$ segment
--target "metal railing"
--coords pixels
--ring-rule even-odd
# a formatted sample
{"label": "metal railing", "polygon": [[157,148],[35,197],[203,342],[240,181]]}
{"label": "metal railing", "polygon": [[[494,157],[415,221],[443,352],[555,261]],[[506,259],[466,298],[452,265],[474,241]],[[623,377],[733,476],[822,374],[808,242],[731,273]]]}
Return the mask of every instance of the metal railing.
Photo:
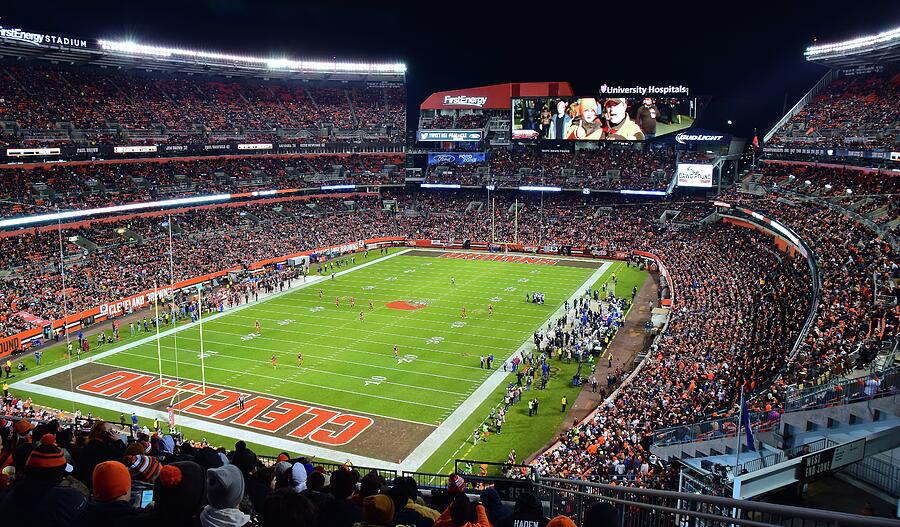
{"label": "metal railing", "polygon": [[540,478],[536,483],[539,492],[548,497],[551,517],[561,514],[571,518],[580,526],[585,520],[585,514],[594,506],[604,509],[605,517],[615,516],[622,527],[732,527],[736,526],[759,527],[787,526],[794,527],[852,527],[899,526],[900,522],[895,520],[869,517],[843,513],[707,495],[608,485],[553,478]]}
{"label": "metal railing", "polygon": [[829,84],[837,78],[839,74],[837,70],[830,70],[783,116],[779,120],[763,137],[763,143],[768,142],[775,133],[795,115],[801,111],[805,106],[812,99]]}
{"label": "metal railing", "polygon": [[[654,432],[653,446],[665,446],[733,437],[738,428],[738,415],[727,417],[658,430]],[[769,412],[756,412],[750,414],[750,427],[755,432],[761,432],[774,430],[780,421],[780,416],[773,418],[776,414]]]}
{"label": "metal railing", "polygon": [[897,466],[888,461],[881,459],[877,456],[871,456],[864,459],[843,469],[841,473],[848,475],[856,479],[864,482],[890,495],[895,498],[900,497],[900,466]]}
{"label": "metal railing", "polygon": [[802,452],[805,446],[809,449],[808,453],[813,453],[828,448],[837,444],[832,440],[827,438],[823,438],[807,444],[797,446],[781,451],[762,456],[756,458],[740,464],[737,473],[752,472],[763,469],[793,458],[798,454]]}
{"label": "metal railing", "polygon": [[[852,379],[847,379],[827,385],[816,387],[812,387],[789,399],[785,403],[785,411],[809,410],[853,403],[864,400],[896,395],[900,392],[900,368],[892,368],[882,372],[878,372],[865,376]],[[869,383],[870,380],[877,380],[878,384]]]}

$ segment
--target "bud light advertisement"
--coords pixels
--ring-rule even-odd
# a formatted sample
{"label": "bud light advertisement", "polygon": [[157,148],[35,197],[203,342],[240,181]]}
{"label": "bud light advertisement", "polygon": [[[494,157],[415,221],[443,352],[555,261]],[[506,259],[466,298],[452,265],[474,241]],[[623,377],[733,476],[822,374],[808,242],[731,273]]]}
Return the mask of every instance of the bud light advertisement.
{"label": "bud light advertisement", "polygon": [[464,153],[432,152],[428,154],[428,165],[461,165],[475,163],[484,163],[486,160],[485,153],[481,152]]}

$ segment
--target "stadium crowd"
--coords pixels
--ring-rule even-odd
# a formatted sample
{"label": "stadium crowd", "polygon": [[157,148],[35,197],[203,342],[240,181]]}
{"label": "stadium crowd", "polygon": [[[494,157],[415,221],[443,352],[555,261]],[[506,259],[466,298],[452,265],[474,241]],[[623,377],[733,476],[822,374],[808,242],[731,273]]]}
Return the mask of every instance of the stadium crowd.
{"label": "stadium crowd", "polygon": [[[654,190],[665,189],[674,174],[674,152],[670,149],[639,150],[628,148],[610,148],[584,149],[573,152],[553,152],[543,153],[528,148],[521,147],[512,149],[496,148],[487,151],[487,162],[448,166],[444,165],[430,165],[425,176],[427,182],[448,183],[458,183],[464,185],[542,185],[603,190],[633,189],[638,190]],[[654,171],[661,171],[661,175],[655,175]]]}
{"label": "stadium crowd", "polygon": [[335,154],[308,156],[237,156],[148,160],[125,162],[79,162],[62,164],[8,165],[0,168],[0,196],[4,200],[0,207],[1,213],[44,212],[57,206],[68,208],[89,208],[187,195],[250,191],[258,189],[315,188],[324,183],[395,184],[403,182],[404,158],[398,154]]}
{"label": "stadium crowd", "polygon": [[900,95],[900,74],[890,68],[882,72],[859,75],[842,75],[827,86],[809,102],[795,115],[767,142],[767,146],[789,146],[831,148],[897,149],[900,129],[900,111],[896,103]]}
{"label": "stadium crowd", "polygon": [[[381,196],[359,194],[349,206],[346,197],[282,200],[277,202],[200,208],[172,217],[176,280],[251,263],[276,255],[380,235],[457,240],[517,239],[526,245],[565,244],[609,253],[642,249],[660,255],[669,269],[675,291],[660,291],[675,302],[670,325],[640,372],[586,422],[561,436],[561,446],[538,459],[542,473],[650,486],[669,486],[671,473],[650,456],[648,449],[653,430],[731,414],[741,391],[753,394],[753,409],[779,412],[787,385],[814,382],[823,375],[846,368],[847,358],[863,340],[896,338],[900,322],[898,307],[873,308],[872,275],[893,295],[900,268],[891,247],[865,227],[814,201],[789,202],[737,192],[724,198],[780,220],[813,246],[822,276],[822,294],[817,315],[796,356],[788,358],[809,310],[811,280],[806,261],[781,254],[764,234],[720,222],[702,227],[694,223],[715,210],[703,200],[632,202],[600,195],[565,194],[491,193],[492,208],[484,191],[439,191],[383,190]],[[3,268],[20,270],[2,284],[4,331],[9,335],[23,326],[20,310],[48,319],[62,314],[57,292],[66,290],[70,311],[135,293],[155,278],[164,284],[170,281],[164,216],[140,216],[124,220],[98,221],[72,231],[103,246],[85,256],[74,243],[66,243],[63,251],[69,258],[65,290],[49,254],[59,254],[58,231],[29,233],[0,239],[11,247],[4,251]],[[803,176],[832,180],[837,188],[846,183],[839,175],[810,171]],[[125,227],[139,237],[129,241],[118,231]],[[384,210],[381,204],[393,201],[398,212]],[[766,178],[783,179],[772,171]]]}
{"label": "stadium crowd", "polygon": [[[132,426],[130,435],[112,423],[90,419],[72,420],[27,409],[25,418],[0,421],[0,517],[21,520],[44,527],[154,525],[216,527],[272,526],[321,527],[431,526],[510,527],[528,522],[549,527],[573,527],[575,522],[565,517],[546,518],[540,501],[531,491],[520,495],[513,509],[504,505],[493,486],[478,491],[457,474],[451,474],[445,488],[431,491],[427,502],[414,477],[396,477],[389,481],[377,471],[359,471],[351,465],[315,464],[309,459],[283,452],[273,459],[259,457],[241,440],[230,450],[203,442],[184,441],[157,428]],[[616,514],[609,505],[593,508],[595,519],[582,522],[583,527],[609,526],[608,519]],[[33,422],[38,415],[50,419]]]}
{"label": "stadium crowd", "polygon": [[[336,84],[253,79],[247,80],[144,72],[136,69],[126,70],[53,66],[35,63],[26,64],[0,63],[0,121],[15,122],[19,132],[5,134],[3,140],[10,145],[45,146],[77,142],[82,144],[122,137],[118,131],[154,130],[167,136],[190,138],[195,142],[198,127],[206,135],[222,132],[265,132],[271,135],[274,130],[317,129],[327,124],[333,124],[337,129],[379,131],[389,126],[401,134],[405,129],[405,93],[403,87],[389,84]],[[69,135],[68,126],[79,132]],[[41,131],[54,131],[59,133],[49,135]]]}

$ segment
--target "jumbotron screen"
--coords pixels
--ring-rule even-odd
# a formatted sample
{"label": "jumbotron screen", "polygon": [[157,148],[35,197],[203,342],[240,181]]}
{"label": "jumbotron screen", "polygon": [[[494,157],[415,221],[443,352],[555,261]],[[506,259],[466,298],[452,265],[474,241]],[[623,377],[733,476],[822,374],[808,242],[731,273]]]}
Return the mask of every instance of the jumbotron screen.
{"label": "jumbotron screen", "polygon": [[513,140],[532,141],[546,140],[625,141],[641,141],[683,130],[691,126],[695,112],[695,99],[671,97],[648,97],[640,99],[619,97],[602,97],[544,98],[515,98],[511,100],[512,118],[512,136]]}

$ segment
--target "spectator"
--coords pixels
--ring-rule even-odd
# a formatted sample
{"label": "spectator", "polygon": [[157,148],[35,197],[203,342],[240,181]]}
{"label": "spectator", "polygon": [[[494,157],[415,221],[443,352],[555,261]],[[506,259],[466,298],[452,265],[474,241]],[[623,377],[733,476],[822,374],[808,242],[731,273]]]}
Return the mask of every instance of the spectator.
{"label": "spectator", "polygon": [[206,478],[202,468],[197,463],[187,461],[171,463],[162,467],[159,476],[154,484],[154,499],[152,507],[135,518],[133,527],[157,527],[161,525],[168,527],[195,527],[200,524],[199,516],[206,500]]}
{"label": "spectator", "polygon": [[79,521],[82,526],[89,527],[99,525],[122,526],[131,526],[138,512],[131,504],[131,477],[128,469],[120,461],[104,461],[95,466],[92,476],[92,491],[91,498],[85,506]]}
{"label": "spectator", "polygon": [[102,421],[96,421],[92,427],[85,446],[80,456],[76,476],[92,491],[94,468],[105,461],[118,461],[122,459],[126,446],[119,433],[112,424]]}
{"label": "spectator", "polygon": [[[231,464],[216,468],[207,470],[207,499],[209,503],[201,512],[200,519],[203,527],[241,527],[250,524],[251,516],[238,509],[245,495],[245,474],[236,466]],[[273,506],[273,516],[277,515],[275,511]],[[258,510],[263,510],[262,505]]]}
{"label": "spectator", "polygon": [[29,524],[51,527],[68,527],[76,524],[85,507],[85,497],[75,489],[63,484],[66,474],[72,471],[72,467],[66,461],[63,452],[48,439],[45,443],[42,438],[41,444],[31,452],[23,469],[17,476],[11,489],[0,504],[0,516],[10,521],[17,519]]}
{"label": "spectator", "polygon": [[303,495],[284,489],[270,493],[266,498],[259,522],[261,527],[281,527],[285,526],[312,527],[319,526],[318,511],[315,505]]}
{"label": "spectator", "polygon": [[496,526],[512,514],[512,509],[503,504],[499,495],[495,488],[491,486],[483,490],[480,496],[481,502],[484,507],[491,525]]}
{"label": "spectator", "polygon": [[528,525],[538,527],[546,527],[550,520],[543,513],[543,507],[538,497],[533,492],[524,492],[519,497],[516,502],[514,509],[511,515],[499,522],[498,527],[517,527],[523,525]]}
{"label": "spectator", "polygon": [[351,499],[358,479],[358,473],[345,469],[338,469],[331,474],[329,484],[326,488],[332,499],[328,500],[322,508],[322,517],[330,518],[331,524],[337,527],[350,527],[355,523],[363,521],[363,509]]}

